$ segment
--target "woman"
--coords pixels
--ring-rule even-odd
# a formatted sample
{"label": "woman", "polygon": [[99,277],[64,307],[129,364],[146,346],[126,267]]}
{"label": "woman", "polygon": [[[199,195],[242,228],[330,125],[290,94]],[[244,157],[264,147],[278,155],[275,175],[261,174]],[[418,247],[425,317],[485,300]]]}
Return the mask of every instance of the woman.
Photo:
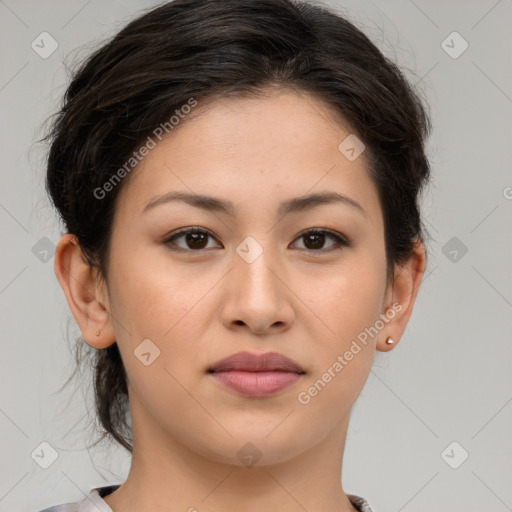
{"label": "woman", "polygon": [[287,0],[174,0],[134,20],[91,56],[74,75],[51,133],[46,186],[66,229],[55,254],[55,271],[85,342],[96,353],[95,376],[96,410],[106,434],[133,453],[130,471],[126,482],[95,489],[82,501],[51,507],[46,512],[166,510],[323,511],[372,511],[367,500],[342,489],[342,462],[351,409],[366,382],[376,350],[388,351],[397,345],[410,318],[427,260],[417,197],[430,176],[424,145],[431,125],[423,104],[401,73],[352,23],[325,8]]}

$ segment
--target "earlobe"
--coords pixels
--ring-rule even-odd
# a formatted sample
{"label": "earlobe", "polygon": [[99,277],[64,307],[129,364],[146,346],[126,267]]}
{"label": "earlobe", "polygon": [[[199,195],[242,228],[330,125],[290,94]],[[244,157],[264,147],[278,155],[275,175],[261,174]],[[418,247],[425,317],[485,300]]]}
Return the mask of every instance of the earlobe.
{"label": "earlobe", "polygon": [[116,341],[108,308],[107,294],[103,292],[104,288],[100,282],[97,269],[91,267],[84,257],[74,235],[67,233],[61,237],[56,249],[54,267],[55,273],[65,295],[71,311],[81,331],[83,338],[87,344],[95,348],[105,348],[111,345]]}
{"label": "earlobe", "polygon": [[[395,277],[393,281],[390,285],[386,297],[383,314],[390,319],[379,335],[376,346],[377,350],[384,352],[391,350],[397,345],[403,334],[413,310],[414,305],[424,273],[426,266],[426,258],[425,249],[421,241],[417,239],[413,253],[406,263],[397,268]],[[392,343],[388,342],[391,338]]]}

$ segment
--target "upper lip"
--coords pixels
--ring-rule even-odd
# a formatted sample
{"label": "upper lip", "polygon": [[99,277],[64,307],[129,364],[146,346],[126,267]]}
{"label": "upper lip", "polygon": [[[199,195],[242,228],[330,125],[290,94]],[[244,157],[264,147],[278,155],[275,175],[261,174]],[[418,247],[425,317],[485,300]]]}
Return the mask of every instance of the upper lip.
{"label": "upper lip", "polygon": [[281,354],[274,352],[269,352],[261,354],[256,354],[248,352],[238,352],[230,356],[215,363],[209,368],[208,372],[216,372],[233,370],[244,371],[287,371],[301,374],[305,373],[303,368],[295,361]]}

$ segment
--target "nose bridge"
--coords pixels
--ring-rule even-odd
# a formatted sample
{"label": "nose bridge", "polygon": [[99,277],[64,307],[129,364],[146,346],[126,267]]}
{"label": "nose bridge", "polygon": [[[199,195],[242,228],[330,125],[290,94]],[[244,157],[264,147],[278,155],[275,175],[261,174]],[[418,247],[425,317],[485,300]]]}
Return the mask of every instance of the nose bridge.
{"label": "nose bridge", "polygon": [[236,278],[240,280],[240,287],[255,299],[262,293],[268,301],[271,297],[276,299],[278,294],[275,272],[274,268],[278,266],[275,253],[271,246],[268,238],[264,240],[261,237],[258,241],[253,236],[248,236],[237,246],[234,261]]}
{"label": "nose bridge", "polygon": [[236,248],[236,253],[233,257],[233,270],[231,277],[230,295],[228,299],[229,306],[226,310],[228,317],[227,319],[231,325],[242,322],[256,332],[262,332],[274,325],[280,325],[289,324],[293,316],[293,311],[287,297],[286,288],[278,277],[281,266],[278,256],[272,248],[269,238],[257,240],[253,237],[247,237]]}

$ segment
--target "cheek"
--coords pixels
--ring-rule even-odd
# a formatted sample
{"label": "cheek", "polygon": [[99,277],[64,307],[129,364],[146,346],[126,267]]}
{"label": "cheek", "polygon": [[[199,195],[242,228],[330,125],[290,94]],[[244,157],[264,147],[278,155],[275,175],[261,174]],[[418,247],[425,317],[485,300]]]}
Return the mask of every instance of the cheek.
{"label": "cheek", "polygon": [[118,260],[114,280],[112,284],[114,306],[112,310],[114,322],[118,324],[115,329],[121,338],[120,349],[126,353],[133,352],[144,339],[150,339],[161,351],[160,362],[179,374],[202,363],[198,360],[198,340],[203,339],[206,325],[210,323],[215,306],[212,302],[213,295],[212,290],[223,275],[202,272],[194,265],[170,265],[170,259],[155,249],[146,251],[131,251],[130,260]]}
{"label": "cheek", "polygon": [[322,331],[326,333],[325,339],[339,349],[366,328],[374,324],[381,312],[381,307],[385,289],[385,267],[378,258],[371,254],[364,254],[360,252],[352,255],[335,270],[331,269],[324,276],[320,276],[315,281],[315,286],[311,288],[311,283],[304,280],[300,293],[307,298],[307,302],[311,309],[317,316],[323,325]]}
{"label": "cheek", "polygon": [[382,291],[375,283],[379,280],[368,274],[344,276],[331,281],[325,288],[321,301],[317,298],[315,302],[318,314],[330,329],[321,328],[327,334],[312,338],[315,345],[313,363],[309,376],[298,391],[296,399],[305,422],[310,421],[318,427],[310,433],[313,439],[319,429],[328,431],[345,418],[362,390],[370,371],[375,351],[375,339],[364,330],[375,324],[380,312],[380,295]]}
{"label": "cheek", "polygon": [[[143,335],[152,335],[161,337],[191,308],[190,303],[194,301],[200,287],[196,277],[196,282],[189,280],[179,267],[171,266],[170,259],[163,257],[160,249],[138,247],[134,244],[125,243],[126,247],[124,251],[119,248],[112,256],[111,264],[115,271],[113,286],[116,298],[115,302],[117,315],[126,319],[134,329]],[[130,254],[129,258],[118,257],[121,254]],[[194,292],[194,285],[197,292]]]}
{"label": "cheek", "polygon": [[367,377],[373,360],[377,336],[372,328],[379,318],[385,286],[385,267],[374,254],[363,255],[359,252],[352,265],[347,264],[336,272],[329,272],[329,279],[317,279],[314,291],[303,282],[301,294],[307,298],[305,302],[314,314],[316,330],[310,333],[315,345],[314,364],[309,384],[321,379],[317,387],[321,390],[322,398],[317,402],[328,403],[334,406],[341,401],[350,402],[356,398]]}

